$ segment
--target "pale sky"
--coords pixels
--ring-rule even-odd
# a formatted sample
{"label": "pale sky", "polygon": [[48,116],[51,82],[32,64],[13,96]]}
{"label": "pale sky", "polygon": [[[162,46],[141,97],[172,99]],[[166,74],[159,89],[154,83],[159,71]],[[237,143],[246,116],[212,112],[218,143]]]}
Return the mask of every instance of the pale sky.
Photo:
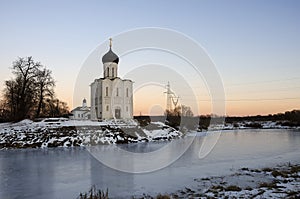
{"label": "pale sky", "polygon": [[[3,90],[4,81],[12,77],[11,70],[12,62],[19,57],[32,56],[53,71],[53,75],[56,81],[56,92],[59,99],[66,101],[71,108],[81,105],[79,100],[73,100],[74,88],[78,74],[87,57],[103,42],[107,42],[108,38],[129,30],[145,27],[158,27],[170,29],[183,33],[199,43],[207,52],[215,64],[223,81],[226,95],[226,114],[231,115],[250,115],[274,113],[300,108],[300,2],[288,0],[220,1],[157,1],[121,1],[47,1],[29,0],[23,1],[14,0],[10,1],[0,1],[0,22],[1,26],[0,41],[0,89]],[[140,90],[135,100],[135,114],[151,112],[155,109],[159,109],[155,104],[159,103],[164,104],[165,96],[159,93],[163,90],[157,89],[159,97],[152,100],[153,96],[144,96],[147,92]],[[204,114],[211,112],[206,96],[199,94],[199,102],[203,108],[200,112]],[[89,85],[85,85],[87,90],[83,94],[82,98],[88,98]],[[100,61],[103,54],[99,54],[99,75],[102,70]],[[122,68],[122,58],[118,67]],[[124,68],[127,62],[124,58]],[[162,100],[156,102],[157,98]],[[147,88],[153,91],[152,87]],[[144,99],[148,99],[147,104]]]}

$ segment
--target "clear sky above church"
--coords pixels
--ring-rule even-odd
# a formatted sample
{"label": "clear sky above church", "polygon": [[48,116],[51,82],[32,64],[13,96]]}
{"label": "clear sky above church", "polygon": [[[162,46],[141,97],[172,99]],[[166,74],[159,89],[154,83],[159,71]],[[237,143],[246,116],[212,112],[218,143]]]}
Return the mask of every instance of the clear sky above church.
{"label": "clear sky above church", "polygon": [[[143,27],[159,27],[173,29],[187,35],[195,40],[204,47],[214,61],[223,79],[227,101],[227,113],[231,115],[245,115],[274,113],[293,109],[300,108],[300,1],[285,0],[223,1],[157,1],[70,1],[43,1],[33,0],[21,1],[0,1],[0,22],[1,26],[0,39],[0,65],[1,69],[0,78],[0,89],[3,90],[3,82],[11,77],[10,66],[17,57],[32,56],[52,70],[57,83],[56,91],[59,98],[68,102],[71,108],[80,105],[81,101],[73,102],[73,93],[75,81],[82,64],[92,50],[110,37],[131,29]],[[135,110],[136,115],[149,109],[139,104],[139,110]],[[122,67],[122,59],[119,66]]]}

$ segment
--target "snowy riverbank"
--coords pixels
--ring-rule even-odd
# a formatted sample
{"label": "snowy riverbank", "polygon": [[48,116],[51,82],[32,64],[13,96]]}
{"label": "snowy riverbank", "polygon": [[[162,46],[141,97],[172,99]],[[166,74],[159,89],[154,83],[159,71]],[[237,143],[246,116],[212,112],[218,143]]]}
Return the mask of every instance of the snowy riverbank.
{"label": "snowy riverbank", "polygon": [[210,125],[208,128],[209,131],[218,130],[226,130],[245,129],[300,129],[300,126],[291,126],[289,122],[287,121],[282,122],[272,121],[242,121],[244,122],[227,123],[219,125]]}
{"label": "snowy riverbank", "polygon": [[[196,185],[192,187],[186,187],[183,189],[171,194],[158,194],[157,198],[175,199],[184,198],[220,198],[224,199],[231,198],[283,198],[294,199],[300,197],[300,164],[293,164],[288,163],[280,165],[273,168],[268,167],[260,169],[256,169],[242,168],[234,174],[222,176],[215,176],[198,179],[194,179]],[[138,196],[135,198],[148,199],[152,199],[156,197],[145,194],[142,196]]]}
{"label": "snowy riverbank", "polygon": [[[93,185],[102,190],[109,190],[109,198],[127,198],[143,196],[143,193],[152,196],[156,196],[160,193],[166,195],[177,194],[179,198],[182,190],[190,195],[193,190],[196,198],[196,194],[208,195],[214,193],[209,191],[222,177],[227,183],[220,188],[224,194],[243,194],[242,190],[247,191],[243,184],[243,180],[249,177],[247,173],[255,176],[253,190],[265,189],[259,185],[266,182],[267,177],[260,178],[258,173],[265,174],[272,180],[273,176],[266,168],[274,169],[279,165],[288,165],[289,161],[293,165],[300,165],[299,150],[300,137],[299,130],[271,129],[249,129],[247,130],[229,130],[222,133],[212,151],[203,158],[199,158],[199,151],[210,135],[192,137],[186,136],[181,139],[173,139],[170,151],[174,151],[191,139],[195,140],[183,155],[170,165],[154,172],[139,174],[123,172],[109,167],[101,163],[84,147],[64,147],[29,149],[0,150],[1,164],[0,178],[2,179],[0,185],[0,198],[32,198],[36,199],[43,198],[47,199],[58,198],[76,198],[80,192],[88,191]],[[168,142],[133,143],[119,146],[99,146],[99,154],[105,154],[115,147],[138,153],[142,153],[156,151],[165,147]],[[242,192],[226,191],[235,188],[230,185],[240,186]],[[133,168],[139,167],[145,163],[135,162],[130,160]],[[254,198],[265,198],[268,190],[264,193]],[[167,153],[163,157],[170,160],[171,154]],[[148,161],[157,162],[158,157],[154,157]],[[235,175],[240,172],[244,175]],[[254,172],[258,169],[262,172]],[[284,187],[279,190],[285,191]],[[206,133],[200,131],[201,135]],[[205,181],[205,186],[201,186]],[[191,192],[186,190],[187,187]]]}
{"label": "snowy riverbank", "polygon": [[[71,120],[64,118],[47,118],[39,121],[24,120],[17,123],[0,123],[0,148],[29,148],[60,147],[83,146],[87,146],[101,144],[117,144],[163,140],[170,140],[176,138],[182,137],[183,133],[161,122],[152,122],[142,128],[135,120],[121,121],[115,121],[113,120],[97,122],[99,121],[77,120]],[[233,123],[226,123],[223,125],[210,125],[207,130],[204,130],[204,136],[206,131],[245,129],[251,129],[255,128],[264,129],[300,129],[296,126],[287,126],[282,123],[267,121],[263,122],[243,121],[245,122]],[[189,133],[189,134],[198,133],[195,130]]]}
{"label": "snowy riverbank", "polygon": [[62,118],[52,118],[50,119],[45,119],[38,122],[34,122],[30,120],[26,120],[16,123],[4,123],[0,124],[0,148],[23,148],[56,147],[85,146],[101,144],[114,144],[138,142],[145,142],[157,140],[168,140],[181,137],[182,133],[160,122],[153,122],[145,127],[140,127],[134,120],[124,121],[104,121],[100,122],[94,121],[82,121],[70,120]]}
{"label": "snowy riverbank", "polygon": [[287,163],[271,168],[267,167],[267,168],[258,169],[242,168],[238,171],[230,175],[203,178],[199,179],[194,179],[195,183],[195,186],[186,188],[182,190],[178,190],[176,193],[170,194],[170,198],[300,198],[300,164],[293,164]]}

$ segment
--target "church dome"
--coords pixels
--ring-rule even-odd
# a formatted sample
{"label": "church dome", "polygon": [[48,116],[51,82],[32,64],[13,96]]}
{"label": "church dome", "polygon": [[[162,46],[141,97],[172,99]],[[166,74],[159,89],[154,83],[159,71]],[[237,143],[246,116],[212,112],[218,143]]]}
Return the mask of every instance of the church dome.
{"label": "church dome", "polygon": [[102,62],[105,63],[109,62],[113,62],[118,64],[119,60],[119,58],[111,49],[110,47],[110,49],[102,58]]}
{"label": "church dome", "polygon": [[110,48],[108,52],[102,57],[102,62],[105,63],[110,62],[114,62],[114,63],[118,64],[119,60],[119,58],[112,50],[112,39],[110,39]]}

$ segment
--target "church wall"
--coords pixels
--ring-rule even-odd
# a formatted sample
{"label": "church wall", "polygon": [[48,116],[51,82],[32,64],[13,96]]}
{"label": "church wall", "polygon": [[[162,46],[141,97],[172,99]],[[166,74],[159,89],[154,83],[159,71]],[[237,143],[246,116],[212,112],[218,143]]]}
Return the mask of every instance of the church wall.
{"label": "church wall", "polygon": [[124,119],[127,119],[132,118],[133,109],[132,102],[133,102],[132,95],[132,81],[128,80],[122,80],[119,78],[115,78],[114,80],[108,79],[103,79],[101,80],[102,84],[102,97],[101,95],[102,103],[102,119],[111,119],[118,116],[115,115],[116,113],[115,109],[119,109],[121,114],[120,117]]}
{"label": "church wall", "polygon": [[100,119],[102,118],[103,107],[102,104],[102,94],[103,92],[101,88],[102,88],[102,81],[98,81],[97,84],[97,97],[98,95],[97,100],[96,106],[97,108],[97,118]]}
{"label": "church wall", "polygon": [[120,109],[121,114],[120,117],[124,119],[129,119],[133,118],[133,82],[129,80],[121,80],[120,78],[116,78],[113,80],[108,78],[104,79],[99,79],[94,81],[91,85],[91,119],[95,120],[100,119],[113,119],[115,115],[115,109]]}
{"label": "church wall", "polygon": [[118,73],[117,75],[118,69],[118,65],[116,63],[112,62],[106,62],[108,63],[104,63],[103,66],[103,74],[104,72],[103,76],[106,77],[111,77],[109,78],[117,77]]}
{"label": "church wall", "polygon": [[111,119],[116,118],[125,119],[129,119],[133,118],[133,101],[132,97],[133,93],[133,82],[130,80],[123,80],[118,77],[118,56],[114,54],[111,50],[111,43],[110,45],[110,51],[102,57],[103,67],[103,78],[97,79],[91,84],[91,119],[95,120],[100,119]]}
{"label": "church wall", "polygon": [[102,82],[98,79],[91,84],[91,119],[94,120],[100,119],[102,116],[101,117],[102,107],[102,100],[101,98],[102,92],[101,88]]}
{"label": "church wall", "polygon": [[102,114],[102,119],[109,119],[113,118],[111,112],[111,102],[112,88],[112,84],[110,79],[105,79],[103,80],[102,81]]}
{"label": "church wall", "polygon": [[123,93],[124,91],[123,100],[123,104],[124,110],[123,115],[122,117],[126,119],[132,119],[133,117],[133,106],[132,104],[133,100],[132,96],[133,82],[129,80],[123,80]]}
{"label": "church wall", "polygon": [[91,105],[91,118],[92,120],[96,120],[97,119],[96,117],[95,102],[96,85],[96,81],[95,83],[96,79],[90,86],[91,88],[91,99],[90,97],[91,103],[90,101]]}
{"label": "church wall", "polygon": [[124,91],[123,86],[124,88],[123,81],[120,79],[118,78],[113,80],[113,105],[114,103],[113,109],[113,113],[112,111],[113,116],[117,118],[117,115],[115,115],[115,109],[119,109],[120,111],[120,117],[123,118],[124,108],[123,101]]}
{"label": "church wall", "polygon": [[72,117],[71,119],[80,120],[85,120],[89,119],[90,115],[89,117],[89,113],[88,109],[86,110],[80,110],[72,111],[73,116]]}

